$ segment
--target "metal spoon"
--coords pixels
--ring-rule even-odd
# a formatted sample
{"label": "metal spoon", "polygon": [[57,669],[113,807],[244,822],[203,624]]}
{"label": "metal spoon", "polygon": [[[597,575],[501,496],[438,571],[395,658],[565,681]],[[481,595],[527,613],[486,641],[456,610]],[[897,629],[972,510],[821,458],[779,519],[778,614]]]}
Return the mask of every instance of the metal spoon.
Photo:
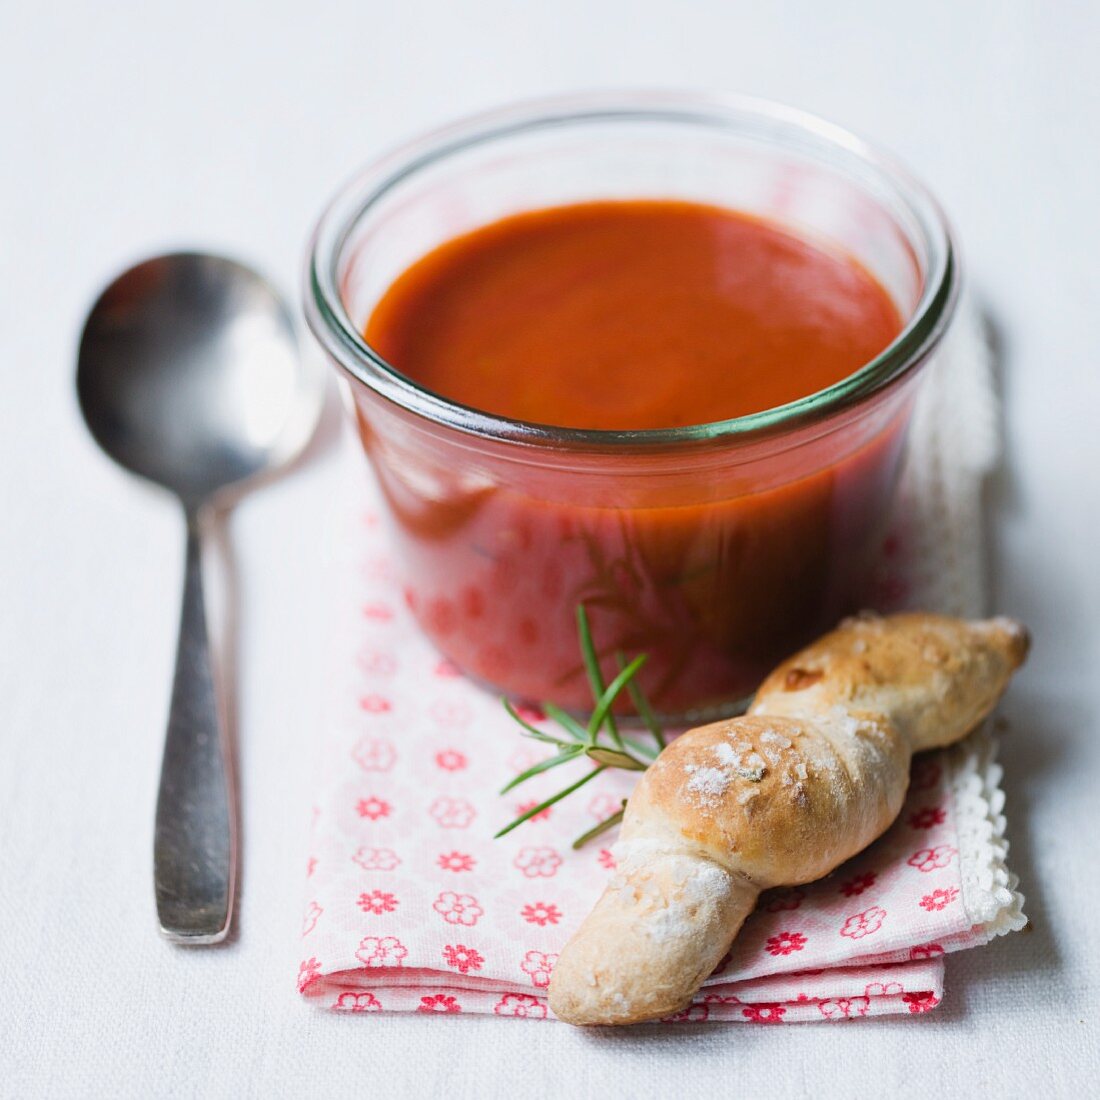
{"label": "metal spoon", "polygon": [[247,267],[214,255],[179,253],[150,259],[125,272],[102,293],[86,320],[79,350],[77,388],[84,419],[99,445],[120,465],[172,491],[183,505],[187,530],[186,573],[176,666],[156,813],[154,859],[156,904],[162,933],[175,943],[206,944],[222,941],[230,928],[236,872],[236,821],[225,719],[212,666],[201,576],[200,516],[226,490],[286,464],[300,452],[314,431],[323,397],[323,378],[300,359],[291,319],[275,289]]}

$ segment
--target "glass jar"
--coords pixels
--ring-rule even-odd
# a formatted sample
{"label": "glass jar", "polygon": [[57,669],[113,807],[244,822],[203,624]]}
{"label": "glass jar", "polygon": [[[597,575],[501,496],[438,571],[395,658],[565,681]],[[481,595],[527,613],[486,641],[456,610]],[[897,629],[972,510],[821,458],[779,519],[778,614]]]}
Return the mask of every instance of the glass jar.
{"label": "glass jar", "polygon": [[[341,374],[350,411],[386,502],[409,606],[436,646],[469,675],[510,696],[583,710],[591,704],[576,637],[575,605],[584,602],[608,676],[620,655],[650,654],[639,679],[656,708],[671,719],[689,721],[738,709],[773,664],[859,606],[870,559],[887,521],[917,382],[952,317],[959,279],[949,230],[935,201],[903,169],[850,134],[812,116],[763,101],[616,92],[517,105],[453,125],[395,151],[358,175],[325,210],[310,247],[305,295],[307,322]],[[688,428],[630,431],[575,430],[512,420],[443,399],[389,365],[362,336],[373,307],[398,274],[443,241],[519,211],[574,202],[618,198],[673,198],[719,205],[770,219],[857,258],[891,294],[905,320],[903,331],[881,354],[841,382],[776,409]],[[562,334],[562,357],[585,354]],[[638,369],[661,371],[658,360]]]}

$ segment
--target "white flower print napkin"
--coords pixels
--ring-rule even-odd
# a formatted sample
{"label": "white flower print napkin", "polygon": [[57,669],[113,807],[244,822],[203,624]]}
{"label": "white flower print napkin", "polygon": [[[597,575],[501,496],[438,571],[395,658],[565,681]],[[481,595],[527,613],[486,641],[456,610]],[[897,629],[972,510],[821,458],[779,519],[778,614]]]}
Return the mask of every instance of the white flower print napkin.
{"label": "white flower print napkin", "polygon": [[[612,771],[498,841],[494,831],[569,780],[560,768],[501,798],[496,793],[506,780],[544,755],[542,746],[520,737],[497,699],[465,680],[421,635],[402,601],[385,539],[378,529],[374,484],[365,479],[355,485],[357,526],[341,545],[351,548],[347,604],[354,615],[341,639],[314,814],[298,989],[322,1007],[351,1012],[476,1012],[533,1019],[551,1019],[544,994],[559,951],[601,891],[616,862],[612,834],[572,852],[569,840],[609,815],[629,792],[633,777]],[[766,894],[729,955],[690,1006],[672,1021],[726,1020],[775,1024],[928,1011],[943,999],[944,953],[975,946],[1024,924],[1016,881],[1005,865],[1003,801],[991,737],[983,730],[961,746],[916,760],[908,800],[895,826],[876,844],[827,878],[809,886]],[[973,615],[983,608],[978,485],[996,459],[995,406],[986,347],[973,316],[965,312],[920,396],[894,530],[885,542],[872,598],[883,610],[910,605]]]}

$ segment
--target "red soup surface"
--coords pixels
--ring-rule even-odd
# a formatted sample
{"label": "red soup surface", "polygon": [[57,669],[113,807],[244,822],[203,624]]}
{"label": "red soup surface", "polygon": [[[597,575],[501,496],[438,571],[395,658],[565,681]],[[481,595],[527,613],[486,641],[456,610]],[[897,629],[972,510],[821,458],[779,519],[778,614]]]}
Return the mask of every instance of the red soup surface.
{"label": "red soup surface", "polygon": [[[675,714],[744,697],[771,664],[851,608],[892,488],[907,411],[897,401],[870,426],[845,425],[796,440],[763,459],[729,467],[701,461],[695,475],[666,476],[626,453],[609,462],[607,478],[570,473],[568,462],[523,472],[513,464],[480,469],[474,491],[462,476],[463,456],[393,442],[360,402],[360,424],[368,451],[390,448],[374,462],[394,516],[410,605],[435,643],[463,669],[515,695],[583,708],[587,698],[574,628],[574,606],[585,600],[610,670],[616,650],[651,652],[642,680],[659,708]],[[882,351],[903,327],[897,307],[882,286],[854,258],[749,215],[701,204],[656,200],[595,202],[518,214],[447,242],[410,267],[391,285],[370,316],[364,337],[397,371],[454,402],[506,417],[560,427],[622,430],[684,427],[737,417],[793,402],[844,379]]]}

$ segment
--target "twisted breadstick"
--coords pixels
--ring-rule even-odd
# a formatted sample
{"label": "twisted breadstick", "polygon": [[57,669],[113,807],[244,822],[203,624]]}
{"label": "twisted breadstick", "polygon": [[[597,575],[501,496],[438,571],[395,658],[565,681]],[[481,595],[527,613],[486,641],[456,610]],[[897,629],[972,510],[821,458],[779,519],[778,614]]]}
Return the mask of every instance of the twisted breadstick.
{"label": "twisted breadstick", "polygon": [[780,666],[764,682],[746,716],[693,729],[672,743],[645,773],[629,801],[618,845],[618,873],[561,954],[549,986],[549,1003],[556,1016],[574,1024],[626,1024],[665,1017],[684,1008],[727,950],[764,888],[805,883],[824,876],[883,833],[899,813],[907,789],[911,754],[952,744],[974,729],[993,707],[1029,648],[1025,629],[1007,618],[975,622],[917,613],[851,619]]}

